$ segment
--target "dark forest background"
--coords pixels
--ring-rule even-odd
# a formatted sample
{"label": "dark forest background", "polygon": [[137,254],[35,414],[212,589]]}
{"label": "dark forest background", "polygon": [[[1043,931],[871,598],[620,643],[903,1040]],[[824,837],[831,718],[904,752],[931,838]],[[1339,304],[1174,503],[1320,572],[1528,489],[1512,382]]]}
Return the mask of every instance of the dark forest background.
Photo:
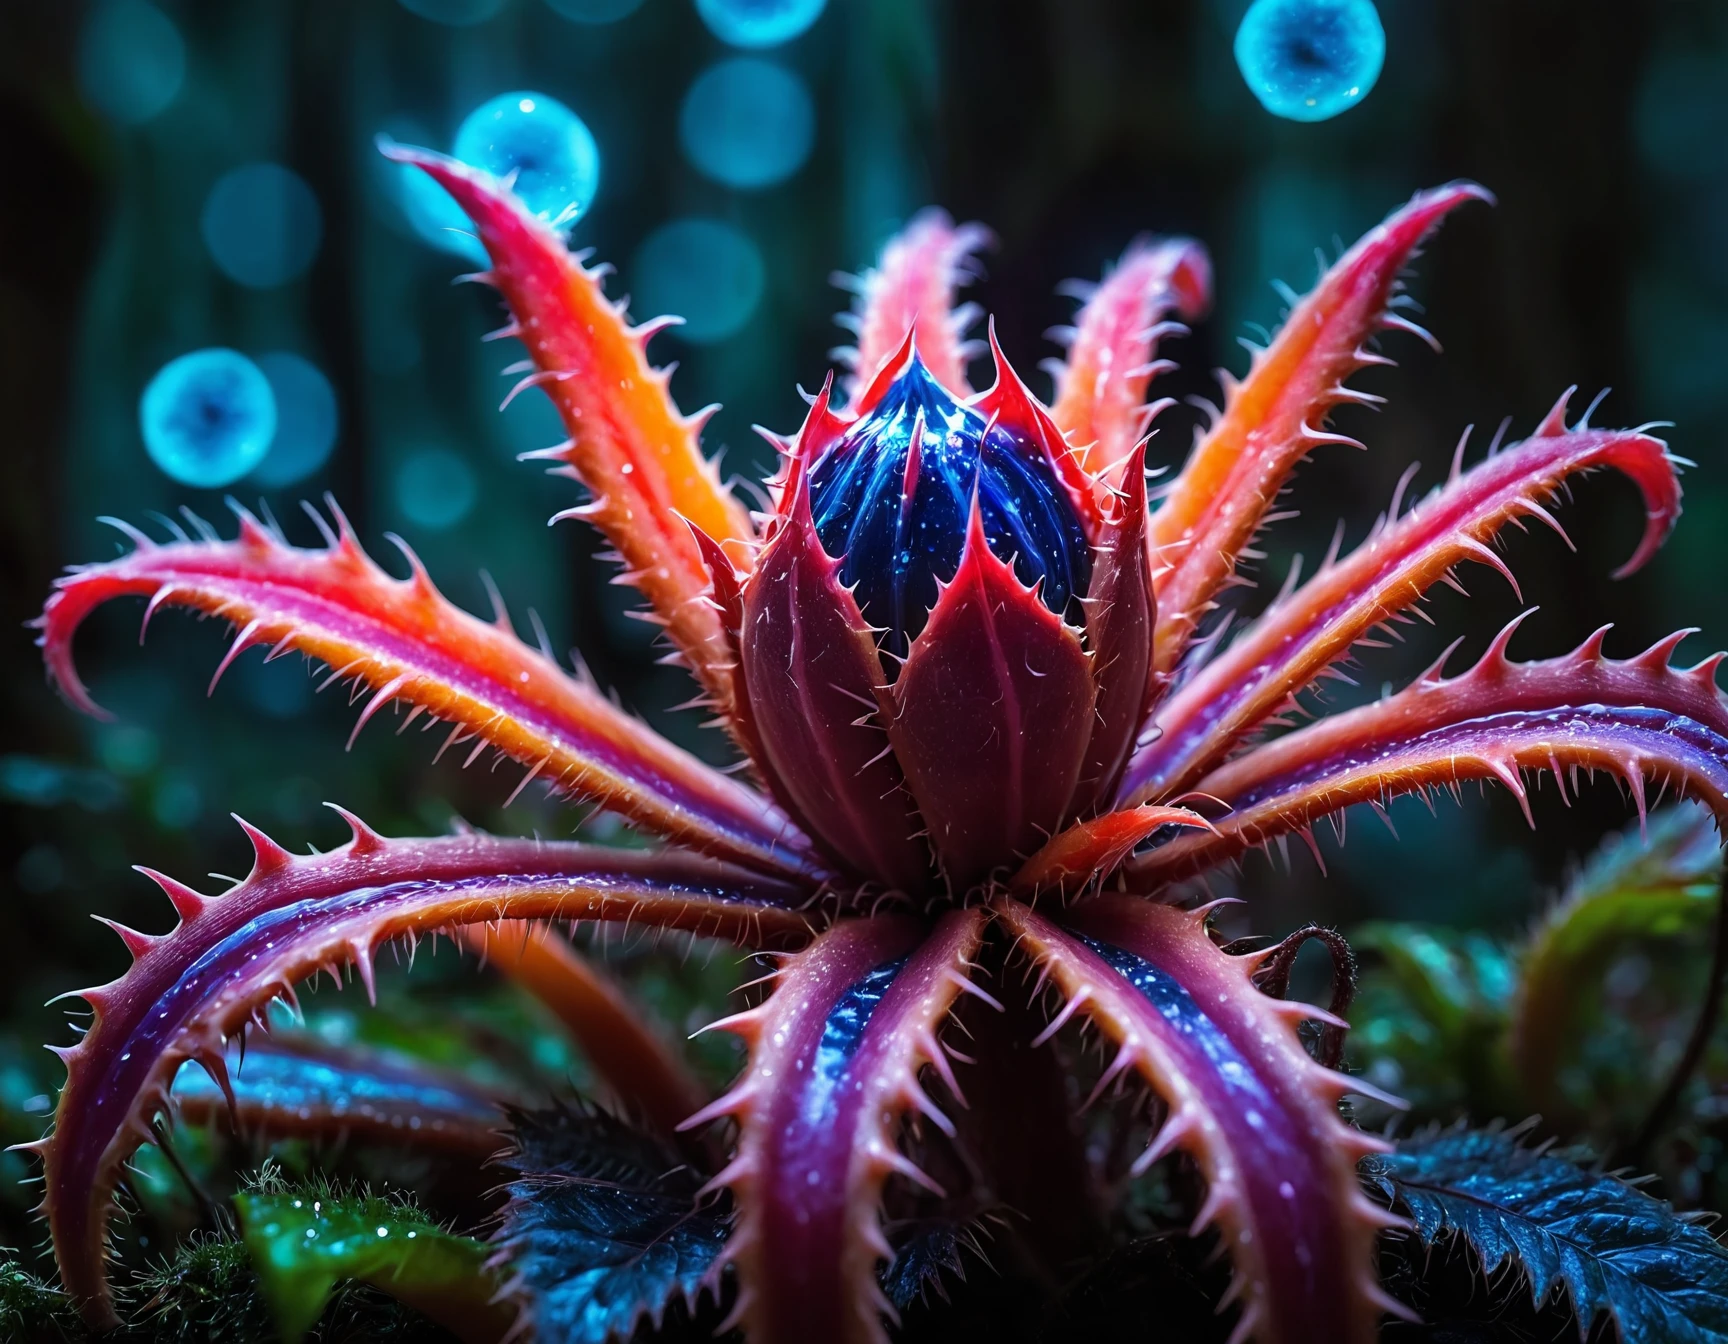
{"label": "dark forest background", "polygon": [[[0,583],[0,1101],[34,1101],[52,1071],[35,1044],[64,1036],[49,995],[111,975],[123,953],[90,912],[157,929],[168,911],[133,863],[191,878],[246,866],[235,810],[296,847],[342,838],[329,798],[394,833],[443,829],[455,813],[498,831],[568,833],[573,816],[529,792],[504,809],[518,772],[431,762],[432,741],[374,725],[344,754],[352,713],[339,690],[318,697],[298,660],[247,655],[205,702],[225,632],[170,614],[136,648],[137,603],[101,613],[79,642],[87,679],[115,722],[83,719],[47,687],[26,623],[64,565],[115,553],[101,513],[140,522],[184,504],[226,524],[220,493],[178,488],[148,462],[136,427],[138,393],[165,359],[200,344],[297,351],[324,371],[336,391],[341,429],[327,467],[269,501],[296,540],[315,538],[296,501],[332,490],[378,556],[399,530],[454,599],[481,608],[480,567],[653,724],[707,754],[723,746],[676,706],[691,690],[656,654],[581,524],[542,525],[574,492],[511,457],[559,437],[536,392],[498,414],[510,354],[477,339],[498,322],[494,294],[448,282],[464,265],[408,229],[372,140],[380,130],[445,146],[470,107],[508,88],[541,89],[575,108],[601,144],[603,186],[573,239],[621,267],[614,293],[632,290],[631,257],[656,225],[690,213],[729,221],[755,241],[766,267],[763,299],[737,334],[709,345],[657,338],[684,407],[724,402],[706,437],[740,474],[760,474],[768,454],[749,426],[792,429],[839,341],[830,271],[863,267],[892,226],[929,202],[989,225],[999,239],[977,291],[1011,357],[1041,391],[1046,330],[1072,313],[1056,284],[1096,274],[1138,232],[1188,233],[1210,248],[1219,285],[1213,316],[1166,350],[1184,363],[1165,391],[1212,396],[1211,369],[1246,365],[1237,339],[1278,321],[1275,278],[1305,289],[1327,257],[1419,188],[1467,175],[1498,193],[1498,207],[1463,210],[1429,248],[1413,287],[1446,354],[1399,335],[1385,343],[1400,365],[1360,379],[1390,405],[1338,417],[1370,450],[1328,449],[1303,470],[1248,605],[1275,589],[1296,551],[1317,559],[1339,518],[1359,541],[1412,460],[1436,483],[1464,426],[1527,432],[1567,385],[1608,393],[1597,423],[1673,420],[1673,450],[1690,460],[1682,525],[1657,562],[1625,583],[1607,578],[1635,541],[1640,513],[1624,481],[1590,480],[1560,515],[1581,553],[1548,534],[1512,537],[1509,557],[1536,614],[1512,646],[1515,657],[1556,653],[1611,620],[1610,652],[1624,655],[1683,623],[1703,627],[1682,652],[1702,656],[1728,638],[1728,4],[1591,0],[1382,0],[1389,57],[1364,105],[1318,126],[1275,121],[1248,95],[1229,51],[1242,0],[834,0],[807,35],[766,55],[802,77],[816,102],[815,152],[787,183],[746,194],[704,180],[678,148],[678,103],[695,75],[726,54],[686,0],[650,0],[616,25],[575,25],[540,0],[509,0],[473,27],[434,24],[392,0],[158,0],[185,39],[186,81],[172,105],[143,125],[118,124],[79,85],[84,4],[5,0],[0,6]],[[1508,932],[1525,923],[1627,804],[1605,783],[1568,809],[1544,789],[1533,835],[1507,797],[1394,808],[1402,842],[1363,817],[1340,849],[1327,834],[1328,875],[1300,854],[1291,873],[1253,859],[1244,876],[1256,930],[1276,935],[1308,919],[1420,918]],[[315,261],[291,284],[246,290],[213,270],[198,233],[200,206],[217,176],[258,159],[285,163],[313,189],[323,224]],[[1365,659],[1362,694],[1409,676],[1459,632],[1469,657],[1522,605],[1489,570],[1470,569],[1470,600],[1442,590],[1405,647]],[[416,526],[400,495],[401,463],[431,445],[467,464],[474,504],[444,527]],[[1163,417],[1154,457],[1178,464],[1200,413],[1187,404]]]}

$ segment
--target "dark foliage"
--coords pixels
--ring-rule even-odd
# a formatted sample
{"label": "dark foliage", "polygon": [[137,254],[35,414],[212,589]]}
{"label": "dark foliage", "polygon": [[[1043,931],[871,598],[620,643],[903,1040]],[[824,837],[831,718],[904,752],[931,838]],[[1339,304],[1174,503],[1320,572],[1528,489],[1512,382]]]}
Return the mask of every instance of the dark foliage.
{"label": "dark foliage", "polygon": [[697,1200],[705,1178],[659,1141],[599,1108],[580,1104],[512,1114],[515,1150],[501,1161],[514,1174],[501,1237],[521,1282],[539,1338],[551,1344],[601,1344],[614,1335],[627,1338],[644,1315],[658,1322],[666,1313],[680,1316],[695,1309],[702,1285],[728,1235],[725,1205]]}
{"label": "dark foliage", "polygon": [[1395,1153],[1365,1163],[1365,1179],[1389,1201],[1410,1216],[1422,1243],[1462,1237],[1490,1277],[1515,1266],[1528,1284],[1531,1302],[1539,1310],[1563,1292],[1579,1322],[1581,1336],[1602,1314],[1612,1318],[1625,1340],[1685,1343],[1719,1340],[1728,1329],[1728,1254],[1703,1228],[1617,1177],[1590,1169],[1555,1152],[1521,1146],[1515,1132],[1455,1130],[1430,1133],[1405,1141]]}

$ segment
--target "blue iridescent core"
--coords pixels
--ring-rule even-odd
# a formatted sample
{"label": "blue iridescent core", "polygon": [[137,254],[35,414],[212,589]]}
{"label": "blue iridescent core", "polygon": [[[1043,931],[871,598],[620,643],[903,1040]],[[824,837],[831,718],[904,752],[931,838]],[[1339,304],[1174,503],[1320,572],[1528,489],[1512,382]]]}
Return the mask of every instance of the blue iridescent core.
{"label": "blue iridescent core", "polygon": [[855,422],[815,464],[810,474],[812,516],[825,551],[843,559],[841,581],[851,586],[865,620],[885,630],[880,642],[885,652],[904,657],[938,597],[938,582],[950,582],[959,568],[975,492],[992,554],[1013,565],[1019,580],[1029,586],[1042,580],[1041,598],[1050,610],[1080,624],[1075,607],[1091,579],[1092,555],[1079,515],[1041,445],[957,402],[915,357],[874,408]]}
{"label": "blue iridescent core", "polygon": [[1385,33],[1373,0],[1255,0],[1243,19],[1234,42],[1235,57],[1249,88],[1268,111],[1286,119],[1312,122],[1332,118],[1360,101],[1373,88],[1385,60]]}

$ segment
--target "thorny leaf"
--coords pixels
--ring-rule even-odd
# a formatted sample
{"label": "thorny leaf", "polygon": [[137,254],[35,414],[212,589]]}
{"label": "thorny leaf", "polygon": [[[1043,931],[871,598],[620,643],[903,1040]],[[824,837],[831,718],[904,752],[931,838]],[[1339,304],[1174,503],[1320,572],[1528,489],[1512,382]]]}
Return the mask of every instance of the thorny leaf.
{"label": "thorny leaf", "polygon": [[1728,1330],[1728,1253],[1701,1226],[1678,1217],[1670,1207],[1614,1177],[1587,1168],[1554,1152],[1522,1147],[1514,1132],[1453,1129],[1407,1138],[1393,1154],[1365,1158],[1362,1169],[1366,1184],[1413,1219],[1416,1235],[1426,1244],[1448,1235],[1462,1236],[1475,1251],[1486,1275],[1516,1264],[1528,1278],[1533,1303],[1539,1306],[1561,1289],[1569,1297],[1582,1339],[1600,1314],[1612,1316],[1625,1340],[1701,1344],[1722,1339]]}
{"label": "thorny leaf", "polygon": [[696,1199],[704,1179],[657,1139],[596,1107],[580,1105],[512,1114],[515,1150],[501,1161],[514,1174],[500,1238],[520,1279],[537,1336],[544,1344],[602,1344],[611,1337],[628,1338],[641,1316],[659,1321],[670,1308],[690,1310],[727,1237],[725,1207]]}

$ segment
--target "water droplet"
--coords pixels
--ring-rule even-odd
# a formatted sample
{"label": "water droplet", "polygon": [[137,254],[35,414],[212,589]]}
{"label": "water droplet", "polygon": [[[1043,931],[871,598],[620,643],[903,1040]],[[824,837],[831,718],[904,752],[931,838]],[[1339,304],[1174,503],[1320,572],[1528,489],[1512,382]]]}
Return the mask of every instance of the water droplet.
{"label": "water droplet", "polygon": [[685,318],[685,325],[671,329],[678,337],[698,344],[719,341],[741,330],[760,302],[765,284],[765,267],[759,250],[749,237],[730,224],[711,219],[689,218],[667,223],[648,237],[635,254],[630,273],[635,294],[634,311],[645,316],[674,312]]}
{"label": "water droplet", "polygon": [[185,70],[185,42],[171,19],[145,0],[110,0],[91,9],[81,31],[77,51],[77,82],[85,100],[114,120],[132,126],[154,118],[173,101],[182,86]]}
{"label": "water droplet", "polygon": [[1373,0],[1255,0],[1242,20],[1234,42],[1235,58],[1251,91],[1267,110],[1278,116],[1297,121],[1325,121],[1359,102],[1374,87],[1385,58],[1385,34]]}
{"label": "water droplet", "polygon": [[504,0],[399,0],[403,8],[420,17],[446,26],[467,27],[482,23],[492,18],[503,8]]}
{"label": "water droplet", "polygon": [[336,398],[330,382],[318,368],[300,356],[286,351],[261,355],[256,364],[269,381],[277,409],[276,434],[263,461],[252,473],[254,482],[273,488],[300,482],[320,469],[327,462],[336,440],[338,421]]}
{"label": "water droplet", "polygon": [[778,64],[761,58],[738,57],[716,63],[697,77],[686,94],[680,114],[680,139],[687,157],[704,174],[728,186],[748,190],[770,186],[788,179],[806,162],[814,142],[815,118],[811,98],[800,76]]}
{"label": "water droplet", "polygon": [[697,10],[703,21],[718,38],[731,45],[743,48],[764,48],[779,45],[801,35],[814,24],[825,8],[826,0],[695,0]]}
{"label": "water droplet", "polygon": [[409,522],[426,529],[439,530],[452,526],[468,515],[476,501],[477,485],[474,473],[466,461],[455,453],[443,448],[426,448],[414,452],[401,463],[395,474],[395,498],[398,509]]}
{"label": "water droplet", "polygon": [[515,173],[514,190],[530,210],[545,219],[570,224],[591,206],[600,181],[599,148],[585,123],[563,103],[535,91],[516,91],[494,97],[471,112],[460,127],[453,148],[454,157],[501,177]]}
{"label": "water droplet", "polygon": [[256,364],[235,350],[218,347],[188,353],[164,365],[147,386],[139,404],[140,427],[149,456],[161,471],[182,484],[203,488],[218,488],[233,483],[258,466],[268,452],[277,424],[277,410],[270,382]]}
{"label": "water droplet", "polygon": [[591,25],[601,25],[611,23],[626,17],[641,7],[643,0],[545,0],[549,7],[560,16],[574,22]]}
{"label": "water droplet", "polygon": [[236,168],[219,179],[206,198],[200,220],[202,236],[216,266],[233,281],[252,288],[271,288],[295,279],[306,271],[318,252],[322,231],[321,211],[313,191],[297,174],[279,164],[264,162]]}

